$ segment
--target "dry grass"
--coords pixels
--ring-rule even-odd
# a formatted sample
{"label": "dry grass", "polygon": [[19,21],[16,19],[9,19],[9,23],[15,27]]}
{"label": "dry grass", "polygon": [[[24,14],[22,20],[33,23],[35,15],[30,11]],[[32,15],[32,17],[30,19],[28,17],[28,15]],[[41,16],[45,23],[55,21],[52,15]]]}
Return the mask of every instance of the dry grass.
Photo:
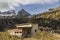
{"label": "dry grass", "polygon": [[35,38],[39,40],[54,40],[54,39],[53,35],[49,32],[42,31],[44,32],[40,32],[33,36],[33,38]]}
{"label": "dry grass", "polygon": [[[54,35],[49,32],[44,32],[46,31],[40,32],[42,31],[38,32],[38,33],[34,35],[33,34],[31,38],[25,38],[22,40],[60,40],[60,35],[59,37],[60,33],[59,35],[57,34]],[[7,32],[0,32],[0,40],[21,40],[19,39],[18,38],[14,36],[15,37],[10,37]],[[58,37],[57,38],[57,36],[58,36]]]}
{"label": "dry grass", "polygon": [[17,40],[17,37],[10,37],[7,32],[0,32],[0,40]]}

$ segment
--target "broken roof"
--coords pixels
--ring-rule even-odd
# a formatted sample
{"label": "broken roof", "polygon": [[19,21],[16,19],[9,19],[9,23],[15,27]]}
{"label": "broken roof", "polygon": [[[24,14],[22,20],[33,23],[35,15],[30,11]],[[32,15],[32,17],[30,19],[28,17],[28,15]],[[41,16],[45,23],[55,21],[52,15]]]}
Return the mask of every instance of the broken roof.
{"label": "broken roof", "polygon": [[17,27],[32,27],[32,24],[28,23],[24,23],[26,24],[19,24],[15,26]]}

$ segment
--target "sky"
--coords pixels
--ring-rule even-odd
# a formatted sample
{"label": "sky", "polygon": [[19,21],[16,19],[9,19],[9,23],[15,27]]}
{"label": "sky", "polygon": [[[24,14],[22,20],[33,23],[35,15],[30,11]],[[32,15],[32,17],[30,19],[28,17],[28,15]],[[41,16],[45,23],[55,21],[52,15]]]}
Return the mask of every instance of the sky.
{"label": "sky", "polygon": [[10,10],[15,10],[17,12],[21,10],[22,9],[23,9],[30,13],[31,14],[36,14],[47,11],[48,9],[53,8],[60,6],[60,0],[0,0],[0,11],[3,12]]}

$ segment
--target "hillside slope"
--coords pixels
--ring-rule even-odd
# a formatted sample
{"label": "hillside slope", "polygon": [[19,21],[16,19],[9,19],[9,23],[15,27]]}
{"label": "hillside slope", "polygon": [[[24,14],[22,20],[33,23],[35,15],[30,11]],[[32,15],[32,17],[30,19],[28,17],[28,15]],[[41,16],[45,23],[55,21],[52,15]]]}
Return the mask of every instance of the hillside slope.
{"label": "hillside slope", "polygon": [[60,30],[60,7],[56,7],[58,8],[50,9],[46,12],[42,13],[40,13],[32,17],[32,23],[38,23],[39,25],[40,26],[53,28],[55,31],[56,29]]}
{"label": "hillside slope", "polygon": [[40,13],[34,16],[34,17],[39,18],[44,18],[55,19],[60,19],[60,7],[56,7],[58,8],[50,9],[46,12]]}

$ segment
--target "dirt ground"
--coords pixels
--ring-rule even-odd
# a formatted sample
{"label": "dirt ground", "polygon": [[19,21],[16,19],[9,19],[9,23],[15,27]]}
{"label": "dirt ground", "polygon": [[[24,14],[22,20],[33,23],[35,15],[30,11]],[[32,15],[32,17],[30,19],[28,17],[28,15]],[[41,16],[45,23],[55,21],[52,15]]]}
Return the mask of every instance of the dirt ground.
{"label": "dirt ground", "polygon": [[56,40],[60,40],[60,34],[54,33],[56,34],[53,34],[54,39]]}

